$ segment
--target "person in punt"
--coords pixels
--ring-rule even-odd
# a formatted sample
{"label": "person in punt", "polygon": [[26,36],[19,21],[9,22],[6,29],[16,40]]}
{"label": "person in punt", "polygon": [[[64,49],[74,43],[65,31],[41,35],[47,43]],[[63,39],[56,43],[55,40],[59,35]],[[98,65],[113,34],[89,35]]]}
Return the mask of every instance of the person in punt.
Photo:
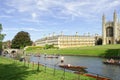
{"label": "person in punt", "polygon": [[72,64],[68,64],[68,67],[72,66],[70,65]]}
{"label": "person in punt", "polygon": [[115,63],[115,60],[111,58],[110,61],[110,63]]}
{"label": "person in punt", "polygon": [[111,62],[107,59],[106,62],[109,63]]}
{"label": "person in punt", "polygon": [[61,63],[65,62],[64,61],[64,57],[62,55],[61,59]]}

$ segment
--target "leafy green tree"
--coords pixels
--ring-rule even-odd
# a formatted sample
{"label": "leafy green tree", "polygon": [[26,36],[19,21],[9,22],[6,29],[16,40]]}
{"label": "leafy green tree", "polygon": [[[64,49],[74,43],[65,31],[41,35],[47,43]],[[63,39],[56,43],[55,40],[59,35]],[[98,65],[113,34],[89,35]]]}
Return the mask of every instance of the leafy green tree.
{"label": "leafy green tree", "polygon": [[1,33],[2,31],[2,24],[0,24],[0,54],[1,54],[2,48],[2,42],[4,38],[5,34],[3,34]]}
{"label": "leafy green tree", "polygon": [[31,42],[30,36],[28,32],[21,31],[17,33],[14,38],[13,38],[11,47],[14,48],[19,49],[23,49],[24,47],[32,45],[32,40]]}
{"label": "leafy green tree", "polygon": [[0,42],[2,42],[4,38],[5,34],[1,34],[2,30],[2,24],[0,24]]}
{"label": "leafy green tree", "polygon": [[48,45],[47,43],[44,48],[45,49],[49,49],[54,48],[54,44]]}

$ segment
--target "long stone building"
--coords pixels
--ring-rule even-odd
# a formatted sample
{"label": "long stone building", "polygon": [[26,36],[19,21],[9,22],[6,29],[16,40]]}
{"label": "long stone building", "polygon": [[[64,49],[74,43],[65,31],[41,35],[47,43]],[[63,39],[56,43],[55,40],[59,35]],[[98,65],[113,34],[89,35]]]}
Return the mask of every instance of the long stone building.
{"label": "long stone building", "polygon": [[113,17],[113,21],[106,21],[106,18],[104,14],[102,17],[102,33],[103,45],[110,44],[118,44],[120,41],[120,23],[117,16],[116,11],[114,11]]}
{"label": "long stone building", "polygon": [[[88,36],[72,35],[55,35],[57,36],[53,36],[40,39],[36,41],[35,40],[35,45],[38,46],[45,46],[47,44],[49,45],[54,44],[55,47],[63,48],[74,47],[90,46],[95,46],[97,41],[100,39],[101,39],[101,36]],[[120,43],[120,23],[118,19],[118,17],[116,11],[114,11],[113,17],[113,21],[106,21],[106,19],[105,15],[102,16],[102,43],[103,45],[112,44],[116,44]]]}
{"label": "long stone building", "polygon": [[95,37],[93,36],[86,36],[72,35],[57,35],[55,36],[47,37],[39,39],[40,40],[35,41],[35,45],[38,46],[45,46],[46,44],[51,45],[52,44],[56,47],[62,48],[75,47],[90,46],[94,46],[95,44]]}

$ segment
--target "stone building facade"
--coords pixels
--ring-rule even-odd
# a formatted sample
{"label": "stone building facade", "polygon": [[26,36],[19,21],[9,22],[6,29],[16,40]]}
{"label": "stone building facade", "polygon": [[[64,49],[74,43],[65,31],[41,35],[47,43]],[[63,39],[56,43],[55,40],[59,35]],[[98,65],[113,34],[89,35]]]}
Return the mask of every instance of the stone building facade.
{"label": "stone building facade", "polygon": [[95,44],[95,37],[93,36],[86,36],[72,35],[57,35],[55,36],[47,37],[40,39],[36,41],[35,40],[35,45],[38,46],[45,46],[47,43],[49,45],[54,44],[55,47],[63,48],[74,47],[90,46],[94,46]]}
{"label": "stone building facade", "polygon": [[116,11],[114,11],[113,17],[113,21],[106,21],[105,15],[102,16],[102,33],[103,45],[110,44],[117,44],[119,42],[120,34],[120,23],[117,16]]}

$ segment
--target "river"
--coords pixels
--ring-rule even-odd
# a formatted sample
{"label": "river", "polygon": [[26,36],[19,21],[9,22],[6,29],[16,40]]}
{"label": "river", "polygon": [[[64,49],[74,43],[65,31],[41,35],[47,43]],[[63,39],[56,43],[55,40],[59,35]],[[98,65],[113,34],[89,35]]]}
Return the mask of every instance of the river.
{"label": "river", "polygon": [[[74,65],[85,66],[89,69],[86,70],[90,73],[93,73],[101,75],[112,79],[113,80],[120,80],[119,76],[120,72],[120,66],[114,65],[107,65],[102,63],[103,59],[104,58],[94,57],[90,57],[76,56],[64,56],[64,64],[69,64]],[[51,58],[53,59],[49,58],[44,58],[43,55],[40,57],[33,57],[29,58],[32,60],[30,61],[38,62],[39,61],[41,63],[46,64],[44,63],[49,64],[54,64],[52,65],[59,63],[60,62],[60,58],[56,59],[58,58]]]}

